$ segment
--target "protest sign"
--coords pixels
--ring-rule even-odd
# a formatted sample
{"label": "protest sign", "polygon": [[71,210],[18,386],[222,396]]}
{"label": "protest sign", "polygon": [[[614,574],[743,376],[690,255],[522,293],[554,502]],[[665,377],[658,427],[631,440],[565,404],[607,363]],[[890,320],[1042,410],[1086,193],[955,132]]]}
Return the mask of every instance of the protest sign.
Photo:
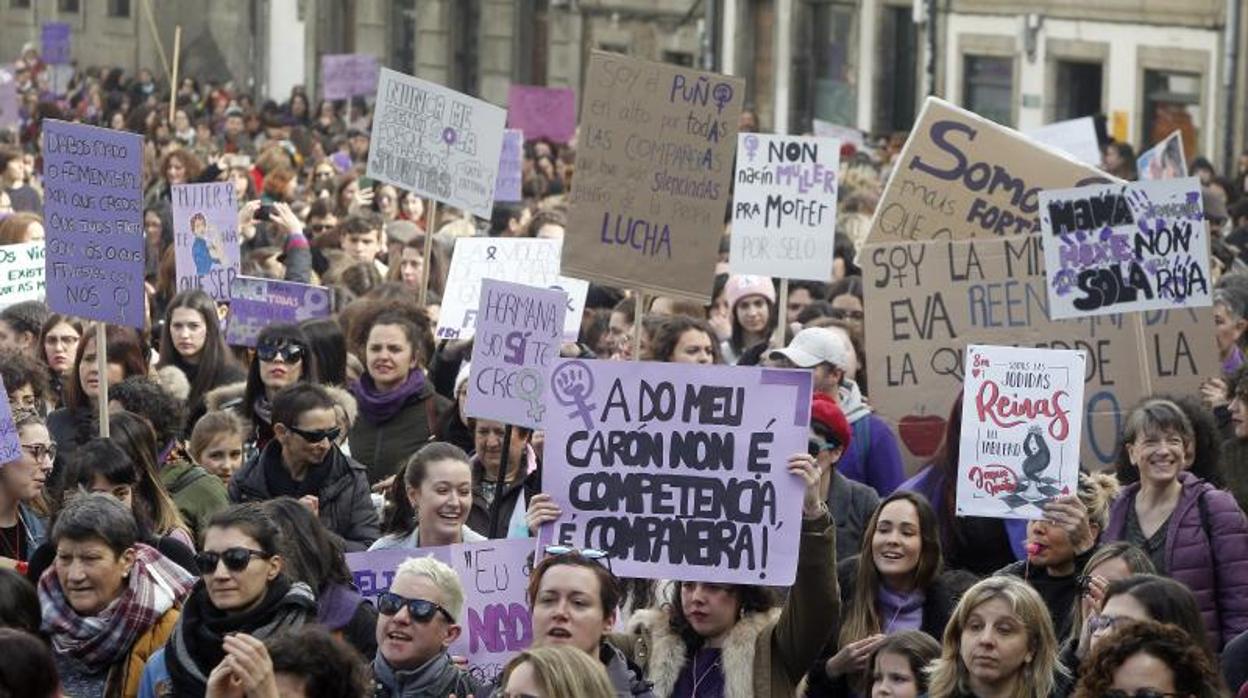
{"label": "protest sign", "polygon": [[503,136],[498,175],[495,186],[494,201],[499,202],[517,202],[522,200],[521,186],[522,182],[523,132],[515,129],[506,129]]}
{"label": "protest sign", "polygon": [[205,291],[216,301],[229,302],[231,282],[239,275],[240,259],[238,232],[238,211],[233,183],[226,182],[174,185],[172,189],[172,213],[174,220],[175,261],[178,291],[197,288]]}
{"label": "protest sign", "polygon": [[500,157],[506,113],[500,108],[434,83],[384,68],[380,71],[367,169],[367,176],[462,209],[482,218],[490,218]]}
{"label": "protest sign", "polygon": [[750,367],[700,366],[646,362],[587,361],[578,359],[557,361],[552,374],[547,416],[543,487],[563,511],[561,517],[539,530],[540,542],[607,551],[617,576],[783,586],[794,583],[805,484],[786,469],[789,456],[807,450],[812,385],[810,371]]}
{"label": "protest sign", "polygon": [[1188,176],[1187,163],[1180,131],[1175,131],[1152,148],[1142,153],[1137,159],[1137,172],[1139,181],[1184,178]]}
{"label": "protest sign", "polygon": [[50,65],[65,64],[71,63],[71,28],[68,23],[60,22],[44,22],[41,29],[40,56],[43,62]]}
{"label": "protest sign", "polygon": [[866,146],[864,134],[859,129],[842,126],[818,119],[812,119],[813,132],[816,137],[834,139],[842,143],[849,143],[859,150],[863,150]]}
{"label": "protest sign", "polygon": [[1075,119],[1057,122],[1025,131],[1023,134],[1035,141],[1067,153],[1081,162],[1093,166],[1099,166],[1101,162],[1101,152],[1093,117],[1088,116]]}
{"label": "protest sign", "polygon": [[732,274],[766,276],[827,282],[832,278],[834,236],[836,221],[840,144],[834,140],[748,133],[739,135],[733,207],[730,265]]}
{"label": "protest sign", "polygon": [[571,203],[563,261],[563,274],[608,284],[709,303],[730,188],[738,120],[744,98],[744,80],[594,50],[588,63],[575,175],[569,199]]}
{"label": "protest sign", "polygon": [[467,415],[535,429],[542,428],[551,369],[559,354],[565,322],[568,295],[562,292],[488,279],[482,281],[480,306],[477,317],[465,411]]}
{"label": "protest sign", "polygon": [[1077,492],[1086,358],[1083,351],[1021,348],[978,345],[967,347],[963,397],[956,502],[958,515],[1024,519],[1042,519],[1044,504],[1055,497]]}
{"label": "protest sign", "polygon": [[1198,179],[1194,177],[1043,191],[1040,196],[1050,315],[1054,319],[1118,312],[1212,306],[1208,245]]}
{"label": "protest sign", "polygon": [[562,290],[568,294],[568,305],[564,323],[564,337],[573,342],[578,334],[588,286],[588,282],[559,275],[561,240],[527,238],[457,238],[441,305],[436,336],[440,339],[468,339],[475,334],[475,321],[480,302],[482,281],[487,278],[541,288]]}
{"label": "protest sign", "polygon": [[324,287],[299,283],[243,276],[237,276],[232,281],[230,291],[231,300],[226,327],[226,340],[229,345],[255,347],[259,332],[269,325],[277,323],[297,323],[308,319],[328,317],[332,310],[332,290]]}
{"label": "protest sign", "polygon": [[396,568],[406,559],[431,556],[447,564],[454,569],[463,587],[465,605],[455,621],[462,627],[462,635],[450,646],[450,655],[468,657],[468,672],[484,685],[492,683],[510,658],[532,644],[532,627],[526,592],[534,544],[532,539],[513,539],[413,549],[394,549],[346,554],[346,560],[361,595],[373,599],[390,588]]}
{"label": "protest sign", "polygon": [[16,79],[10,71],[0,68],[0,130],[17,130],[20,124],[19,100]]}
{"label": "protest sign", "polygon": [[146,327],[142,175],[143,140],[140,135],[48,119],[43,122],[47,300],[53,312],[138,328]]}
{"label": "protest sign", "polygon": [[573,89],[511,84],[508,90],[507,127],[522,131],[526,140],[547,139],[556,143],[568,143],[576,133],[576,95]]}
{"label": "protest sign", "polygon": [[0,246],[0,308],[26,301],[45,299],[45,241],[32,242]]}
{"label": "protest sign", "polygon": [[321,57],[322,98],[329,100],[347,99],[358,96],[371,96],[377,93],[378,71],[377,57],[370,54],[326,54]]}
{"label": "protest sign", "polygon": [[[13,418],[11,405],[9,399],[2,399],[0,403],[0,468],[9,463],[19,460],[23,456],[19,435]],[[0,380],[0,395],[8,395],[2,379]]]}

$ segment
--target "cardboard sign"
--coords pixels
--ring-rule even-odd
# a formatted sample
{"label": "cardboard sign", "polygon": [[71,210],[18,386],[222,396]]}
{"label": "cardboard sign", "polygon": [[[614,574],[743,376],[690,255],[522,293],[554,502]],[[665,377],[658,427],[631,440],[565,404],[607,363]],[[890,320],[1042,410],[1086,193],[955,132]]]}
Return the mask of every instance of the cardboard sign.
{"label": "cardboard sign", "polygon": [[465,411],[467,415],[535,429],[542,428],[551,369],[558,358],[567,306],[567,295],[562,292],[488,279],[482,282],[480,307],[477,317]]}
{"label": "cardboard sign", "polygon": [[1040,196],[1051,317],[1056,318],[1146,310],[1212,306],[1208,243],[1199,180],[1195,177],[1045,191]]}
{"label": "cardboard sign", "polygon": [[146,324],[143,214],[142,171],[143,140],[140,135],[54,120],[43,121],[47,300],[54,312],[142,329]]}
{"label": "cardboard sign", "polygon": [[829,139],[753,134],[739,134],[734,196],[730,262],[731,273],[741,275],[756,275],[827,282],[832,279],[840,143]]}
{"label": "cardboard sign", "polygon": [[1101,152],[1093,117],[1088,116],[1075,119],[1057,122],[1023,132],[1026,136],[1038,142],[1069,154],[1081,162],[1093,166],[1099,166],[1101,162]]}
{"label": "cardboard sign", "polygon": [[45,22],[41,29],[40,56],[44,63],[52,65],[59,64],[71,64],[71,28],[68,23],[60,22]]}
{"label": "cardboard sign", "polygon": [[20,103],[17,88],[17,83],[13,74],[7,70],[0,69],[0,131],[7,130],[17,130],[20,125]]}
{"label": "cardboard sign", "polygon": [[490,218],[501,150],[506,112],[500,108],[434,83],[381,68],[366,175],[461,209],[483,218]]}
{"label": "cardboard sign", "polygon": [[468,339],[475,334],[476,316],[480,305],[482,281],[487,278],[532,286],[537,288],[562,290],[568,294],[568,305],[564,323],[564,336],[573,342],[578,334],[588,286],[587,281],[561,276],[559,272],[562,240],[530,238],[458,238],[455,244],[435,336],[440,339]]}
{"label": "cardboard sign", "polygon": [[571,203],[562,273],[611,285],[709,303],[730,186],[738,120],[744,98],[744,80],[597,51],[591,53],[586,76],[582,125],[578,138],[577,168],[569,199]]}
{"label": "cardboard sign", "polygon": [[19,435],[13,418],[11,405],[7,397],[7,391],[4,386],[2,378],[0,380],[0,395],[4,395],[7,399],[0,399],[0,468],[7,464],[21,459],[23,455]]}
{"label": "cardboard sign", "polygon": [[1053,498],[1077,492],[1086,357],[1083,351],[1015,348],[978,345],[967,347],[956,499],[957,515],[1023,519],[1042,519],[1044,504]]}
{"label": "cardboard sign", "polygon": [[532,627],[526,592],[534,545],[532,539],[512,539],[437,547],[346,553],[346,560],[360,593],[371,599],[390,589],[396,568],[408,558],[431,556],[451,566],[457,574],[464,591],[464,607],[456,621],[463,629],[461,635],[450,647],[450,655],[468,657],[468,670],[483,686],[494,682],[513,655],[529,647],[532,642]]}
{"label": "cardboard sign", "polygon": [[522,200],[523,132],[515,129],[505,129],[500,157],[499,170],[495,186],[494,201],[499,202],[517,202]]}
{"label": "cardboard sign", "polygon": [[564,513],[539,531],[540,542],[607,551],[615,574],[625,577],[783,586],[794,583],[805,485],[786,469],[789,455],[807,450],[812,385],[810,371],[640,362],[587,361],[559,360],[552,373],[547,420],[543,486]]}
{"label": "cardboard sign", "polygon": [[1154,147],[1141,154],[1137,159],[1138,180],[1142,181],[1168,179],[1184,178],[1188,176],[1187,163],[1180,131],[1174,131]]}
{"label": "cardboard sign", "polygon": [[210,182],[212,183],[176,185],[172,187],[172,213],[174,221],[175,259],[178,291],[197,288],[205,291],[217,301],[229,302],[232,280],[240,274],[240,259],[238,232],[238,210],[234,185],[230,182]]}
{"label": "cardboard sign", "polygon": [[547,139],[555,143],[568,143],[576,133],[576,94],[572,88],[556,88],[511,84],[508,90],[507,127],[523,131],[525,140]]}
{"label": "cardboard sign", "polygon": [[269,325],[279,323],[298,323],[308,319],[329,317],[333,308],[331,289],[319,286],[245,276],[239,276],[233,279],[231,286],[231,300],[226,327],[226,340],[229,345],[255,347],[259,332]]}
{"label": "cardboard sign", "polygon": [[45,278],[45,240],[11,245],[0,246],[0,308],[26,301],[36,300],[43,301],[46,295]]}
{"label": "cardboard sign", "polygon": [[377,57],[370,54],[329,54],[321,56],[322,99],[331,100],[349,99],[358,96],[371,96],[377,93],[378,71]]}

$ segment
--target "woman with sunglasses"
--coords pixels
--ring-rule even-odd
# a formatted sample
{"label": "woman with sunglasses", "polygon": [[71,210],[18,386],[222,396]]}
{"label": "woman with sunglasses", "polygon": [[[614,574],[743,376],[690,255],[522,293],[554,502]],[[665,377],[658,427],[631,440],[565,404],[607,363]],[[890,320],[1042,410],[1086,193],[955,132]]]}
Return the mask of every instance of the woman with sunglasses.
{"label": "woman with sunglasses", "polygon": [[303,331],[294,324],[276,324],[265,327],[258,335],[255,354],[250,366],[240,408],[241,416],[252,426],[247,450],[249,457],[265,447],[273,437],[271,414],[273,396],[282,389],[300,382],[316,382],[319,377],[314,355]]}
{"label": "woman with sunglasses", "polygon": [[435,442],[423,446],[408,462],[403,473],[388,490],[383,529],[393,531],[374,542],[369,550],[408,549],[486,541],[486,537],[466,525],[473,505],[473,469],[466,452],[451,443]]}
{"label": "woman with sunglasses", "polygon": [[280,554],[282,532],[259,504],[245,504],[232,507],[216,514],[205,533],[202,552],[195,557],[200,577],[186,601],[181,618],[167,644],[147,664],[138,695],[147,698],[162,696],[192,697],[205,695],[208,677],[225,657],[224,640],[229,635],[244,633],[262,641],[288,630],[316,621],[317,607],[313,591],[303,582],[292,582],[284,573],[284,561]]}
{"label": "woman with sunglasses", "polygon": [[12,568],[25,575],[28,562],[36,549],[43,543],[46,533],[46,522],[39,512],[47,509],[43,505],[46,481],[51,472],[56,448],[41,417],[33,411],[15,411],[13,417],[21,447],[18,458],[0,467],[0,568]]}
{"label": "woman with sunglasses", "polygon": [[1181,628],[1152,621],[1141,621],[1115,634],[1115,642],[1100,649],[1091,657],[1074,694],[1075,698],[1217,698],[1228,695],[1210,657],[1191,643],[1189,636]]}
{"label": "woman with sunglasses", "polygon": [[160,343],[160,361],[156,368],[171,366],[181,370],[190,384],[190,392],[186,399],[187,411],[187,423],[193,425],[195,420],[204,413],[203,400],[206,392],[222,385],[242,381],[245,375],[234,361],[222,335],[215,302],[204,290],[190,289],[179,293],[173,297],[166,308]]}

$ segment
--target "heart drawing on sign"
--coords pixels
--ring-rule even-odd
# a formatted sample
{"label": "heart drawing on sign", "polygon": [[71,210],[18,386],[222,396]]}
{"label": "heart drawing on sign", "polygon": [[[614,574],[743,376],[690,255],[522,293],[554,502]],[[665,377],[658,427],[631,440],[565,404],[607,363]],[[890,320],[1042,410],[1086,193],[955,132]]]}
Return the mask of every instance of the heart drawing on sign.
{"label": "heart drawing on sign", "polygon": [[980,374],[980,369],[972,369],[972,373],[973,377],[978,377]]}

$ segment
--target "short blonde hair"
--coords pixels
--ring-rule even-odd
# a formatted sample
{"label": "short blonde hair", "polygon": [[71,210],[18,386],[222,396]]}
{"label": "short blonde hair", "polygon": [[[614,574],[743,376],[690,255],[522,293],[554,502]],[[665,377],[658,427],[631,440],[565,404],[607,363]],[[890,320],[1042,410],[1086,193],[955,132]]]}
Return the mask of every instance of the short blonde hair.
{"label": "short blonde hair", "polygon": [[464,602],[464,593],[457,574],[451,567],[431,556],[407,558],[399,565],[395,573],[395,580],[404,575],[422,576],[431,581],[441,592],[445,601],[444,605],[448,612],[459,622]]}
{"label": "short blonde hair", "polygon": [[512,672],[522,664],[530,664],[543,695],[553,698],[614,698],[616,694],[612,686],[602,662],[584,651],[567,645],[550,645],[531,648],[520,653],[508,662],[500,677],[500,688],[504,689]]}

